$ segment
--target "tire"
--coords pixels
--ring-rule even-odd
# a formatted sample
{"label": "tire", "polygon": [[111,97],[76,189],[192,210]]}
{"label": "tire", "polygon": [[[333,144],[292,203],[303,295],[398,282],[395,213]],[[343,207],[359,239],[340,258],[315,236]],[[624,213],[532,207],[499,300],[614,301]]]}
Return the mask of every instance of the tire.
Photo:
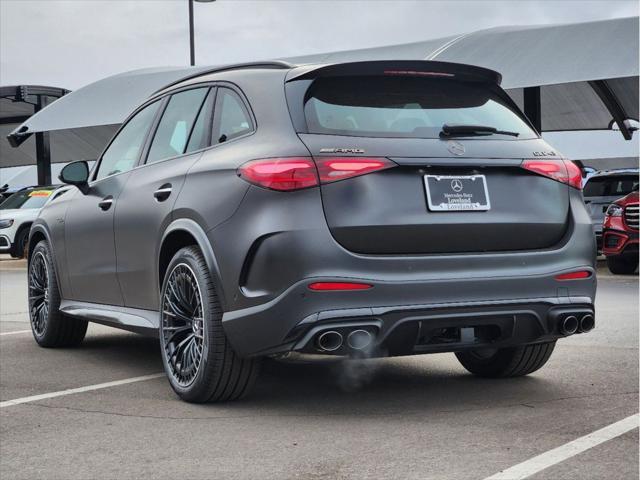
{"label": "tire", "polygon": [[223,330],[221,305],[217,295],[213,277],[209,271],[201,251],[195,245],[180,249],[174,256],[167,269],[161,291],[161,314],[159,332],[161,353],[165,372],[173,389],[181,399],[192,403],[221,402],[240,399],[250,391],[258,375],[261,359],[239,357],[232,348]]}
{"label": "tire", "polygon": [[15,238],[13,248],[11,252],[11,256],[15,258],[25,258],[27,255],[28,240],[29,236],[30,228],[24,227],[19,230]]}
{"label": "tire", "polygon": [[607,266],[611,273],[616,274],[633,274],[638,266],[638,256],[626,256],[620,255],[618,256],[610,256],[606,257]]}
{"label": "tire", "polygon": [[33,335],[37,343],[42,347],[52,348],[59,347],[71,347],[79,345],[85,337],[87,326],[87,321],[66,316],[59,310],[61,298],[56,276],[53,258],[50,247],[46,241],[42,240],[36,246],[31,253],[29,260],[28,275],[28,297],[30,322]]}
{"label": "tire", "polygon": [[491,353],[490,349],[482,349],[458,352],[456,356],[464,368],[477,376],[493,378],[525,376],[539,369],[548,361],[555,347],[555,341],[547,343],[526,345],[511,348],[495,349]]}

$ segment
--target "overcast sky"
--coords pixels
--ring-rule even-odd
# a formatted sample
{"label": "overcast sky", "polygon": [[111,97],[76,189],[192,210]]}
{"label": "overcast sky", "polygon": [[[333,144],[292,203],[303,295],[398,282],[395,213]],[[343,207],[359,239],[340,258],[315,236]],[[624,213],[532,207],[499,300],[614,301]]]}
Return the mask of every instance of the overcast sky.
{"label": "overcast sky", "polygon": [[[197,64],[211,65],[418,41],[503,25],[565,23],[638,15],[638,0],[488,1],[371,0],[365,1],[327,0],[219,0],[214,3],[195,3]],[[42,84],[74,89],[106,76],[124,71],[151,66],[189,64],[187,0],[0,0],[0,84]]]}
{"label": "overcast sky", "polygon": [[[425,40],[499,25],[573,22],[638,15],[638,0],[500,1],[403,1],[219,0],[215,3],[195,3],[197,63],[204,65],[273,58]],[[188,64],[188,12],[186,0],[0,0],[0,84],[35,83],[75,89],[90,82],[115,73],[150,66]]]}

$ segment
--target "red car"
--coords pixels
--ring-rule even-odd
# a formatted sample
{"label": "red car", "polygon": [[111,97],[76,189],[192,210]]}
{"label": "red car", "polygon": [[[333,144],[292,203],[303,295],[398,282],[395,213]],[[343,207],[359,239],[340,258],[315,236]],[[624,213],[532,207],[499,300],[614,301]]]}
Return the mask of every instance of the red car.
{"label": "red car", "polygon": [[606,257],[608,268],[613,274],[633,274],[638,266],[638,256],[639,202],[639,195],[637,190],[611,204],[607,209],[603,225],[603,253]]}

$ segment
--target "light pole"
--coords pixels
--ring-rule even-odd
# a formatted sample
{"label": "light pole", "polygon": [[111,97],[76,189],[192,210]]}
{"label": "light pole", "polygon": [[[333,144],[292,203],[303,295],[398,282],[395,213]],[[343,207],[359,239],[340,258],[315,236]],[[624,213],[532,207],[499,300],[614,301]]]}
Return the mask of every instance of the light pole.
{"label": "light pole", "polygon": [[[190,65],[193,66],[195,65],[195,51],[194,28],[194,21],[193,6],[194,0],[190,0],[188,0],[189,16],[189,25],[190,47]],[[216,0],[195,0],[195,1],[203,3],[210,3]]]}

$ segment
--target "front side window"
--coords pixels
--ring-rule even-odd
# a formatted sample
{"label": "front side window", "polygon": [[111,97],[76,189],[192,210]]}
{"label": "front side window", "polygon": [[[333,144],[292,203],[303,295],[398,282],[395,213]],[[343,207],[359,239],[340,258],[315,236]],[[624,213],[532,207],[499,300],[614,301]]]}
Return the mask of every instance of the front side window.
{"label": "front side window", "polygon": [[159,123],[152,142],[147,159],[147,163],[151,163],[183,154],[193,127],[204,100],[209,90],[208,87],[183,91],[172,95]]}
{"label": "front side window", "polygon": [[120,131],[104,153],[96,174],[95,180],[99,180],[111,175],[127,171],[133,168],[137,162],[144,144],[147,134],[158,109],[160,102],[155,102],[141,110],[133,117],[129,121]]}
{"label": "front side window", "polygon": [[374,76],[354,76],[321,78],[314,81],[306,95],[304,106],[304,111],[309,133],[374,137],[425,138],[439,138],[443,125],[476,125],[493,127],[499,130],[518,133],[517,139],[536,139],[537,135],[515,109],[505,100],[496,87],[485,83],[442,79]]}
{"label": "front side window", "polygon": [[228,88],[219,88],[216,101],[212,140],[214,144],[221,143],[249,133],[253,130],[253,124],[241,98],[232,90]]}

